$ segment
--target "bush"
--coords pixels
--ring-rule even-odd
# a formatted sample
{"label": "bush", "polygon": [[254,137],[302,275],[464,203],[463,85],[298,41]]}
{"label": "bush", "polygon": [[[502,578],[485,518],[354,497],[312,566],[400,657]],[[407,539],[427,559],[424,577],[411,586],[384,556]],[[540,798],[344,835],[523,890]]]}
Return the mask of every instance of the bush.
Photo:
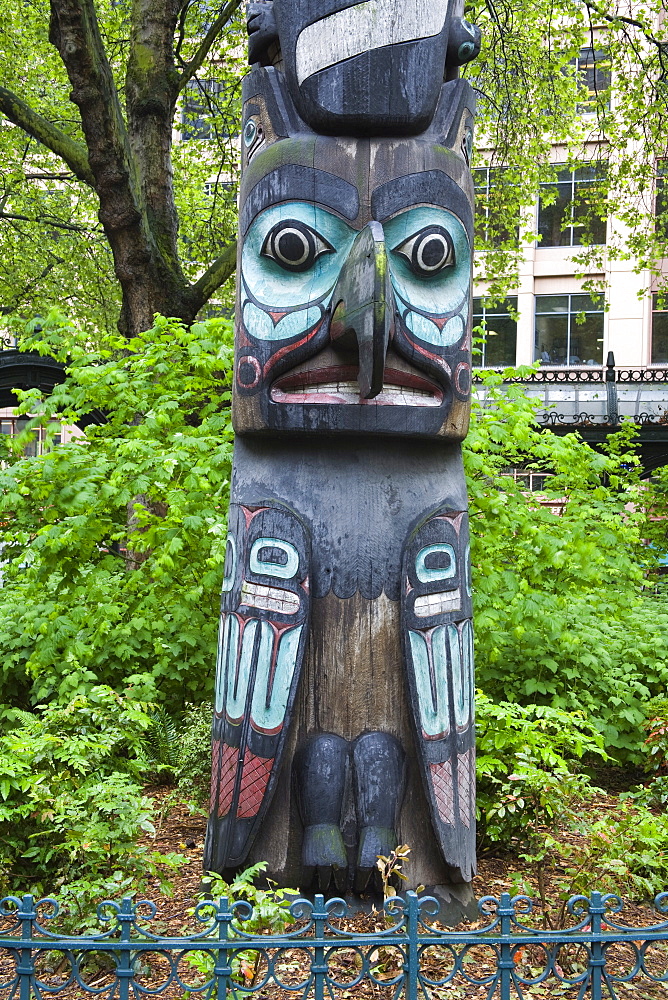
{"label": "bush", "polygon": [[65,706],[47,706],[40,714],[16,713],[15,726],[0,738],[0,868],[13,891],[55,892],[77,880],[79,887],[106,885],[117,872],[116,883],[130,876],[138,890],[148,877],[160,877],[160,865],[180,864],[180,856],[162,856],[138,839],[145,833],[153,833],[151,801],[142,794],[140,780],[142,745],[151,718],[143,707],[103,686],[95,686],[87,696],[80,695]]}
{"label": "bush", "polygon": [[[638,460],[634,452],[635,432],[631,426],[608,438],[607,453],[597,453],[575,434],[557,435],[541,430],[536,423],[533,402],[524,398],[522,386],[500,387],[500,376],[487,376],[486,405],[477,407],[465,454],[470,493],[477,675],[480,686],[496,701],[545,704],[568,712],[583,711],[604,736],[606,748],[619,761],[639,761],[644,756],[642,726],[648,701],[668,687],[668,647],[655,641],[657,633],[668,630],[668,603],[661,597],[648,598],[643,591],[649,552],[644,544],[648,491],[637,479]],[[546,499],[568,498],[559,517],[504,474],[508,467],[521,465],[554,474],[543,492]]]}
{"label": "bush", "polygon": [[21,394],[20,412],[35,414],[30,427],[42,425],[51,436],[61,429],[61,420],[70,425],[95,417],[100,423],[87,425],[85,434],[32,459],[19,455],[30,430],[17,439],[13,464],[0,470],[0,538],[4,562],[0,625],[3,660],[0,670],[0,707],[28,709],[53,700],[63,703],[101,683],[118,690],[131,686],[136,699],[165,704],[176,715],[185,703],[212,696],[220,587],[223,571],[232,440],[229,409],[232,356],[230,322],[216,319],[187,328],[177,321],[157,318],[154,328],[129,342],[109,336],[95,352],[56,313],[43,321],[43,329],[23,345],[68,361],[68,379],[43,400],[36,391]]}
{"label": "bush", "polygon": [[208,802],[210,794],[211,772],[211,732],[213,716],[213,705],[208,702],[200,705],[191,705],[187,707],[179,727],[179,737],[180,749],[176,775],[179,790],[201,806]]}
{"label": "bush", "polygon": [[606,759],[601,733],[580,713],[571,713],[545,706],[494,703],[480,691],[476,698],[477,768],[477,803],[481,847],[492,844],[515,850],[533,850],[543,841],[545,828],[554,829],[572,822],[583,804],[596,794],[586,775],[579,768],[584,756]]}

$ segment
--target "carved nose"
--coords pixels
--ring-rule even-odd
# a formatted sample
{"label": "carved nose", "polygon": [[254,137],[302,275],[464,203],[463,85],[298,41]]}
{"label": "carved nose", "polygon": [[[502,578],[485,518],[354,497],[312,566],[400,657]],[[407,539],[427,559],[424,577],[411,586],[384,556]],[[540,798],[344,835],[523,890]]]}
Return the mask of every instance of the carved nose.
{"label": "carved nose", "polygon": [[359,360],[358,384],[361,398],[370,399],[382,391],[384,366],[388,345],[394,329],[394,300],[390,278],[383,229],[380,223],[372,220],[357,235],[340,273],[332,298],[331,309],[330,334],[332,341],[344,343],[351,338],[356,341]]}

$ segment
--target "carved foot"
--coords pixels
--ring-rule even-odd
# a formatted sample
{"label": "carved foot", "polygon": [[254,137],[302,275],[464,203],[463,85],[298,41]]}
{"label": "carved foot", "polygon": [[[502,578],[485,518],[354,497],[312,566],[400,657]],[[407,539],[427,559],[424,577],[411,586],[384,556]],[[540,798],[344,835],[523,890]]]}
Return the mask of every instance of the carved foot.
{"label": "carved foot", "polygon": [[354,785],[360,835],[354,884],[354,891],[360,893],[371,887],[377,891],[382,891],[382,883],[376,862],[379,855],[387,855],[397,846],[396,825],[405,787],[405,754],[398,740],[389,734],[378,732],[363,734],[356,740],[353,751]]}
{"label": "carved foot", "polygon": [[349,762],[349,746],[344,739],[333,734],[322,734],[309,740],[297,753],[294,760],[294,775],[300,814],[304,828],[302,858],[305,885],[315,880],[320,891],[326,891],[332,878],[339,892],[345,891],[348,877],[347,855],[340,827],[344,793]]}

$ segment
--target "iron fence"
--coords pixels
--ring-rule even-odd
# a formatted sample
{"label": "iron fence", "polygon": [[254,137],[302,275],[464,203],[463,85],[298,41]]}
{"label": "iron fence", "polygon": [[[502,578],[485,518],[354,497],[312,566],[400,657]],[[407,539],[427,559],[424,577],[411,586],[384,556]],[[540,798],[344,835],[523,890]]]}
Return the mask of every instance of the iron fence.
{"label": "iron fence", "polygon": [[[375,995],[396,1000],[429,1000],[433,997],[523,998],[542,984],[553,984],[563,996],[617,999],[620,985],[644,978],[656,984],[668,983],[668,919],[638,928],[621,921],[622,899],[598,892],[571,898],[564,911],[570,924],[561,930],[546,930],[532,915],[532,902],[525,896],[484,897],[479,904],[481,920],[461,930],[446,930],[434,921],[439,907],[435,899],[409,892],[386,903],[374,933],[359,933],[352,925],[343,899],[298,899],[289,907],[295,922],[280,933],[264,934],[243,930],[256,916],[247,901],[199,902],[192,915],[199,929],[175,938],[151,931],[157,908],[150,902],[103,902],[96,913],[107,929],[88,935],[68,936],[48,928],[60,912],[56,900],[8,896],[0,901],[0,914],[6,927],[0,938],[0,997],[19,1000],[62,994],[62,998],[92,996],[118,1000],[151,996],[224,998],[255,994],[265,997],[294,994],[315,1000],[350,996],[357,986],[372,984]],[[658,917],[668,916],[668,893],[663,893],[653,902]]]}
{"label": "iron fence", "polygon": [[[668,382],[668,368],[617,368],[613,366],[601,366],[603,367],[561,368],[541,368],[523,375],[511,375],[503,380],[509,383],[568,384],[572,383],[602,384],[609,380],[623,384],[651,383],[656,384],[664,384]],[[474,368],[472,374],[473,382],[483,382],[479,370]],[[502,376],[504,369],[484,369],[485,373],[491,371]]]}

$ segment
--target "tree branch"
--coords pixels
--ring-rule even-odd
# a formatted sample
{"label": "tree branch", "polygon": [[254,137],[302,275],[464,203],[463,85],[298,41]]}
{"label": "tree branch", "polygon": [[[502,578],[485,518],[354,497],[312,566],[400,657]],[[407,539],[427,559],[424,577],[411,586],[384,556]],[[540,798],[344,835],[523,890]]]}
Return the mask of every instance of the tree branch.
{"label": "tree branch", "polygon": [[94,187],[94,177],[85,147],[73,139],[31,108],[28,104],[6,88],[0,86],[0,111],[12,122],[29,135],[41,143],[62,159],[70,168],[77,178]]}
{"label": "tree branch", "polygon": [[237,244],[235,240],[223,252],[210,266],[198,280],[189,290],[189,296],[193,306],[193,313],[197,312],[208,300],[213,294],[234,272],[236,265]]}
{"label": "tree branch", "polygon": [[83,233],[91,233],[96,231],[94,228],[61,222],[51,220],[45,217],[36,218],[18,214],[11,214],[0,211],[0,219],[11,221],[21,221],[41,224],[48,228],[57,228],[69,231]]}
{"label": "tree branch", "polygon": [[213,44],[224,27],[241,5],[241,0],[229,0],[219,16],[212,24],[192,59],[185,66],[179,80],[179,93],[183,90],[201,67]]}

